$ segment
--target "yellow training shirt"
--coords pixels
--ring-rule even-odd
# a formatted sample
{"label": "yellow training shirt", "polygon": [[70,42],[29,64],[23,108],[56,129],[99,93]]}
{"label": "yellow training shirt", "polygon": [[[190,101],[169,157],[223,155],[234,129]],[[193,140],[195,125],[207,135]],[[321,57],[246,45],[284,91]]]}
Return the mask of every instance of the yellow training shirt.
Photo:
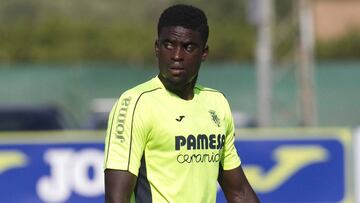
{"label": "yellow training shirt", "polygon": [[227,101],[223,94],[215,90],[197,85],[194,89],[194,98],[190,100],[184,100],[165,89],[159,78],[155,77],[149,81],[135,87],[122,94],[110,113],[105,146],[105,169],[126,170],[137,176],[137,180],[132,201],[139,202],[153,202],[157,203],[168,202],[183,203],[181,202],[212,203],[216,201],[217,181],[220,163],[224,170],[234,169],[241,164],[234,145],[234,127],[231,112]]}

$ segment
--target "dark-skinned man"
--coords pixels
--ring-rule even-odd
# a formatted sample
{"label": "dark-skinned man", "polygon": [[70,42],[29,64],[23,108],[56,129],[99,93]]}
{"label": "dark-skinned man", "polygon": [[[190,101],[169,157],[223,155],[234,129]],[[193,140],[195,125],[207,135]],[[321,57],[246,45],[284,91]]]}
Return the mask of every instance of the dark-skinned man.
{"label": "dark-skinned man", "polygon": [[248,203],[259,202],[242,169],[240,159],[234,146],[234,125],[228,102],[221,92],[196,84],[201,63],[207,58],[209,51],[207,43],[209,30],[206,16],[203,11],[195,7],[187,5],[174,5],[164,10],[159,19],[158,26],[158,37],[155,43],[155,51],[158,61],[159,72],[158,76],[123,93],[110,113],[105,148],[105,198],[107,203],[141,202],[204,203],[212,203],[216,201],[217,181],[222,188],[228,202],[241,203]]}

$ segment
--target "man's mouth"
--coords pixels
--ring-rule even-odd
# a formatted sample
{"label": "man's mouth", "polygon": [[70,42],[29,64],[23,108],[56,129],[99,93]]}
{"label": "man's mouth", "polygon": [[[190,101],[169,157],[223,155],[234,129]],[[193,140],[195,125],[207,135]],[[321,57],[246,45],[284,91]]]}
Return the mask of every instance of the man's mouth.
{"label": "man's mouth", "polygon": [[182,73],[186,70],[182,67],[180,66],[171,66],[169,69],[169,70],[173,75],[177,75]]}

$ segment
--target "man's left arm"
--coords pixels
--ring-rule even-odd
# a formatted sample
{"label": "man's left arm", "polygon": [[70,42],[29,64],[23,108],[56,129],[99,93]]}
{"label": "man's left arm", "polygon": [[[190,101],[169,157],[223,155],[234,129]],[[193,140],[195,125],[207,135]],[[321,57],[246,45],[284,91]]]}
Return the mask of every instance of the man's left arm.
{"label": "man's left arm", "polygon": [[245,175],[241,166],[239,166],[233,169],[229,170],[223,170],[221,166],[220,167],[218,181],[224,193],[226,198],[229,203],[258,203],[260,202],[256,194],[249,183]]}
{"label": "man's left arm", "polygon": [[223,157],[219,167],[219,172],[218,181],[224,192],[226,198],[229,203],[256,203],[260,202],[256,194],[250,185],[245,175],[241,166],[241,162],[234,144],[235,140],[235,130],[234,123],[230,107],[226,99],[225,100],[225,119],[224,119],[227,128],[226,133],[226,137],[224,145],[223,153]]}

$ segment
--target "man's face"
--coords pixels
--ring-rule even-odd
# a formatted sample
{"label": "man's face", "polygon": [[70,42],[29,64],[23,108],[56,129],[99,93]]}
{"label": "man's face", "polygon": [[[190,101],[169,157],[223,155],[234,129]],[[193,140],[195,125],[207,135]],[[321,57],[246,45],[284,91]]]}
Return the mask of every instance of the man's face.
{"label": "man's face", "polygon": [[200,33],[197,31],[178,26],[170,26],[162,29],[159,34],[158,39],[155,44],[155,51],[158,59],[158,63],[160,74],[160,78],[164,80],[174,89],[180,89],[191,82],[196,78],[202,61],[204,61],[208,54],[208,49],[203,42]]}

